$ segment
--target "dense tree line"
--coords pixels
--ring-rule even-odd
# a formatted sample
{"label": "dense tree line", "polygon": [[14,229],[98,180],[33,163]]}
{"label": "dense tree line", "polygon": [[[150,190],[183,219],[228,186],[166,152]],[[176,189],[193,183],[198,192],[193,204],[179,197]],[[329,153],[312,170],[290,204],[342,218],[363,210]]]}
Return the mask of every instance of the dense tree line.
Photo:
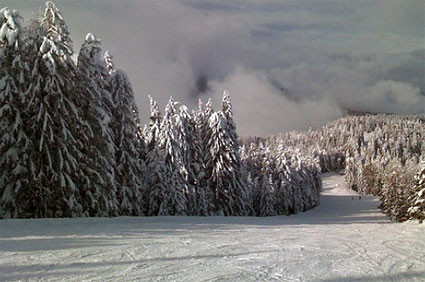
{"label": "dense tree line", "polygon": [[61,13],[54,3],[47,2],[44,14],[26,26],[17,12],[4,7],[0,12],[0,126],[2,139],[0,143],[0,217],[53,217],[133,215],[142,213],[137,202],[141,198],[143,167],[140,161],[143,153],[138,116],[130,82],[124,72],[115,68],[108,52],[103,59],[100,41],[92,34],[88,34],[75,62],[70,35]]}
{"label": "dense tree line", "polygon": [[317,169],[304,159],[301,154],[279,149],[279,155],[267,169],[256,164],[260,160],[261,150],[242,151],[234,120],[229,93],[224,92],[220,111],[214,111],[210,101],[204,106],[201,101],[198,109],[192,111],[170,98],[162,116],[156,102],[150,97],[151,115],[149,124],[142,128],[131,84],[125,72],[115,68],[112,55],[108,52],[102,53],[101,41],[89,32],[79,51],[78,56],[74,56],[71,38],[61,12],[54,3],[48,1],[43,16],[25,25],[18,12],[3,8],[0,12],[0,218],[11,218],[146,215],[188,215],[261,216],[293,213],[306,210],[318,204],[321,181]]}
{"label": "dense tree line", "polygon": [[[421,116],[374,115],[354,116],[342,118],[316,130],[310,130],[306,132],[291,132],[277,136],[262,138],[263,147],[267,148],[279,146],[298,149],[319,167],[321,172],[344,170],[346,180],[350,188],[364,194],[376,195],[380,197],[382,210],[393,219],[401,221],[411,218],[423,220],[425,216],[425,195],[423,183],[424,173],[424,164],[420,162],[425,158],[425,118]],[[249,144],[253,141],[248,139],[244,142]]]}
{"label": "dense tree line", "polygon": [[421,161],[425,156],[425,119],[421,117],[408,117],[379,115],[372,118],[365,117],[353,118],[347,121],[357,128],[357,133],[350,143],[347,153],[345,173],[348,184],[354,189],[365,194],[371,194],[379,196],[381,200],[381,207],[385,213],[395,220],[403,221],[412,218],[418,218],[413,214],[409,215],[408,209],[414,205],[413,199],[417,193],[415,189],[415,176],[420,169]]}
{"label": "dense tree line", "polygon": [[151,109],[150,123],[143,129],[146,157],[146,189],[144,199],[145,215],[191,215],[206,216],[210,215],[239,216],[268,216],[282,214],[291,214],[307,210],[318,205],[321,186],[321,180],[318,167],[303,157],[301,153],[280,147],[275,149],[280,154],[270,163],[271,152],[267,153],[261,146],[241,147],[233,117],[229,92],[224,91],[220,111],[213,110],[210,100],[204,106],[200,100],[198,109],[191,112],[184,106],[170,98],[165,108],[164,116],[160,113],[157,103],[150,97]]}
{"label": "dense tree line", "polygon": [[269,144],[264,138],[250,138],[244,140],[244,145],[242,148],[242,159],[246,169],[252,186],[253,200],[253,207],[256,215],[263,216],[269,216],[281,214],[288,215],[308,210],[319,204],[322,185],[320,173],[320,168],[317,159],[312,159],[308,156],[296,148],[288,147],[279,142],[273,145]]}

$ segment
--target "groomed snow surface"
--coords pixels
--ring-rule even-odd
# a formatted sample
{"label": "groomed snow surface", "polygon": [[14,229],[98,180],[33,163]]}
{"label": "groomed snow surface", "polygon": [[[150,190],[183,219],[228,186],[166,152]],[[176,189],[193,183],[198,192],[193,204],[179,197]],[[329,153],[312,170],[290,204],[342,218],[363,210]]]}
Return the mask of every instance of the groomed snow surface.
{"label": "groomed snow surface", "polygon": [[336,281],[425,281],[425,225],[414,222],[396,223],[389,221],[377,208],[378,200],[370,196],[359,197],[356,193],[345,188],[343,176],[333,173],[324,175],[324,189],[319,207],[299,215],[262,218],[233,217],[140,217],[19,220],[0,220],[0,281]]}

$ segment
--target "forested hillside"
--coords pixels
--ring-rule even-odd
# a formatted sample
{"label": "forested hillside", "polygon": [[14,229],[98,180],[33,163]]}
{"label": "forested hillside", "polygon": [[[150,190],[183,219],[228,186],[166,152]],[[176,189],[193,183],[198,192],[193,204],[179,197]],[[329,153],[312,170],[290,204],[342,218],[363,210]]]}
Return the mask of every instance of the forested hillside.
{"label": "forested hillside", "polygon": [[425,203],[424,177],[425,135],[425,116],[374,115],[343,117],[319,129],[306,132],[292,132],[273,137],[261,138],[249,138],[244,142],[246,146],[261,148],[276,148],[280,147],[291,148],[301,151],[306,158],[316,163],[322,172],[345,170],[345,178],[350,188],[364,194],[372,194],[380,197],[382,210],[393,219],[401,221],[411,218],[424,219]]}

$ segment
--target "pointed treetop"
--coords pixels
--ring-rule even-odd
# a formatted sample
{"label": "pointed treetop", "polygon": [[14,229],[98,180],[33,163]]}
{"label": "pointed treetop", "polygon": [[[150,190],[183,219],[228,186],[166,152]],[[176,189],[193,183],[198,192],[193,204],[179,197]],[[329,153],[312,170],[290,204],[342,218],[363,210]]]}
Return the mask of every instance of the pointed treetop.
{"label": "pointed treetop", "polygon": [[57,33],[61,34],[64,33],[68,35],[69,34],[68,29],[65,23],[61,12],[53,2],[49,1],[47,2],[46,3],[46,7],[42,20],[42,25],[46,30],[48,34],[51,33]]}
{"label": "pointed treetop", "polygon": [[70,34],[64,20],[61,12],[53,2],[49,1],[46,4],[46,8],[43,16],[41,22],[41,27],[43,28],[46,37],[57,45],[61,51],[66,53],[69,55],[73,55],[72,45],[72,41],[70,38]]}
{"label": "pointed treetop", "polygon": [[226,90],[225,89],[223,93],[222,104],[222,111],[226,113],[232,113],[232,108],[230,95],[228,91]]}
{"label": "pointed treetop", "polygon": [[85,41],[82,46],[80,50],[80,55],[83,55],[87,57],[91,57],[93,59],[97,62],[101,60],[101,44],[100,40],[96,38],[94,34],[90,33],[89,32],[86,36]]}
{"label": "pointed treetop", "polygon": [[209,98],[205,106],[205,111],[207,114],[211,114],[213,111],[212,105],[212,101],[211,98]]}
{"label": "pointed treetop", "polygon": [[78,60],[77,65],[80,71],[92,77],[96,77],[100,79],[99,82],[104,83],[100,78],[107,76],[109,71],[106,69],[106,65],[102,59],[102,48],[100,40],[95,37],[92,33],[88,33],[80,49],[78,56]]}
{"label": "pointed treetop", "polygon": [[186,105],[183,105],[179,108],[181,116],[188,117],[189,119],[191,115],[189,110]]}
{"label": "pointed treetop", "polygon": [[153,97],[149,95],[150,105],[150,113],[151,111],[150,118],[150,123],[153,124],[160,119],[160,113],[159,108],[157,103],[153,98]]}
{"label": "pointed treetop", "polygon": [[152,96],[149,95],[148,98],[149,96],[150,106],[151,112],[159,112],[159,108],[156,100],[154,100]]}
{"label": "pointed treetop", "polygon": [[113,74],[116,71],[114,65],[113,61],[113,57],[108,50],[104,54],[104,61],[106,65],[107,69],[109,73],[109,74]]}
{"label": "pointed treetop", "polygon": [[178,101],[174,101],[173,97],[171,96],[168,103],[167,104],[165,108],[166,115],[172,116],[173,115],[177,113],[177,107],[180,103]]}
{"label": "pointed treetop", "polygon": [[0,48],[3,48],[7,46],[12,46],[16,42],[19,32],[19,24],[16,20],[20,18],[17,12],[18,11],[12,11],[5,7],[0,10]]}
{"label": "pointed treetop", "polygon": [[198,102],[198,109],[199,111],[203,111],[203,103],[201,99],[199,97]]}
{"label": "pointed treetop", "polygon": [[157,103],[150,94],[149,96],[148,94],[148,98],[149,98],[151,113],[153,110],[154,109],[158,107],[157,104]]}
{"label": "pointed treetop", "polygon": [[211,107],[212,109],[212,100],[213,99],[209,98],[206,104],[207,107]]}
{"label": "pointed treetop", "polygon": [[47,8],[51,8],[52,9],[56,8],[56,7],[55,3],[51,1],[48,1],[45,3],[46,7]]}
{"label": "pointed treetop", "polygon": [[86,36],[85,40],[86,42],[90,42],[99,41],[95,38],[97,37],[92,33],[88,33]]}

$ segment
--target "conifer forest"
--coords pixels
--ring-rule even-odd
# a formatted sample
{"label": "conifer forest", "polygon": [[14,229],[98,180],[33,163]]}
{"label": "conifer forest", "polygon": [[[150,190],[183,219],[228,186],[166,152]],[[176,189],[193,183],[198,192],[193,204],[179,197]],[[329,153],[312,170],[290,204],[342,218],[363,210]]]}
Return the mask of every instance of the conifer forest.
{"label": "conifer forest", "polygon": [[99,39],[93,33],[88,33],[78,53],[74,53],[71,36],[62,14],[54,3],[47,2],[42,16],[25,22],[17,11],[6,8],[0,9],[0,218],[114,217],[121,216],[261,216],[289,215],[306,211],[319,205],[322,186],[322,172],[343,172],[350,188],[362,194],[379,196],[381,210],[395,221],[418,220],[425,220],[425,117],[421,115],[372,114],[342,117],[322,127],[302,132],[290,132],[268,137],[239,136],[234,118],[230,93],[224,90],[220,106],[214,108],[211,101],[199,101],[199,108],[191,109],[170,98],[164,110],[160,109],[154,96],[145,99],[150,105],[150,119],[148,124],[141,124],[131,83],[126,73],[114,65],[113,54],[103,50]]}

